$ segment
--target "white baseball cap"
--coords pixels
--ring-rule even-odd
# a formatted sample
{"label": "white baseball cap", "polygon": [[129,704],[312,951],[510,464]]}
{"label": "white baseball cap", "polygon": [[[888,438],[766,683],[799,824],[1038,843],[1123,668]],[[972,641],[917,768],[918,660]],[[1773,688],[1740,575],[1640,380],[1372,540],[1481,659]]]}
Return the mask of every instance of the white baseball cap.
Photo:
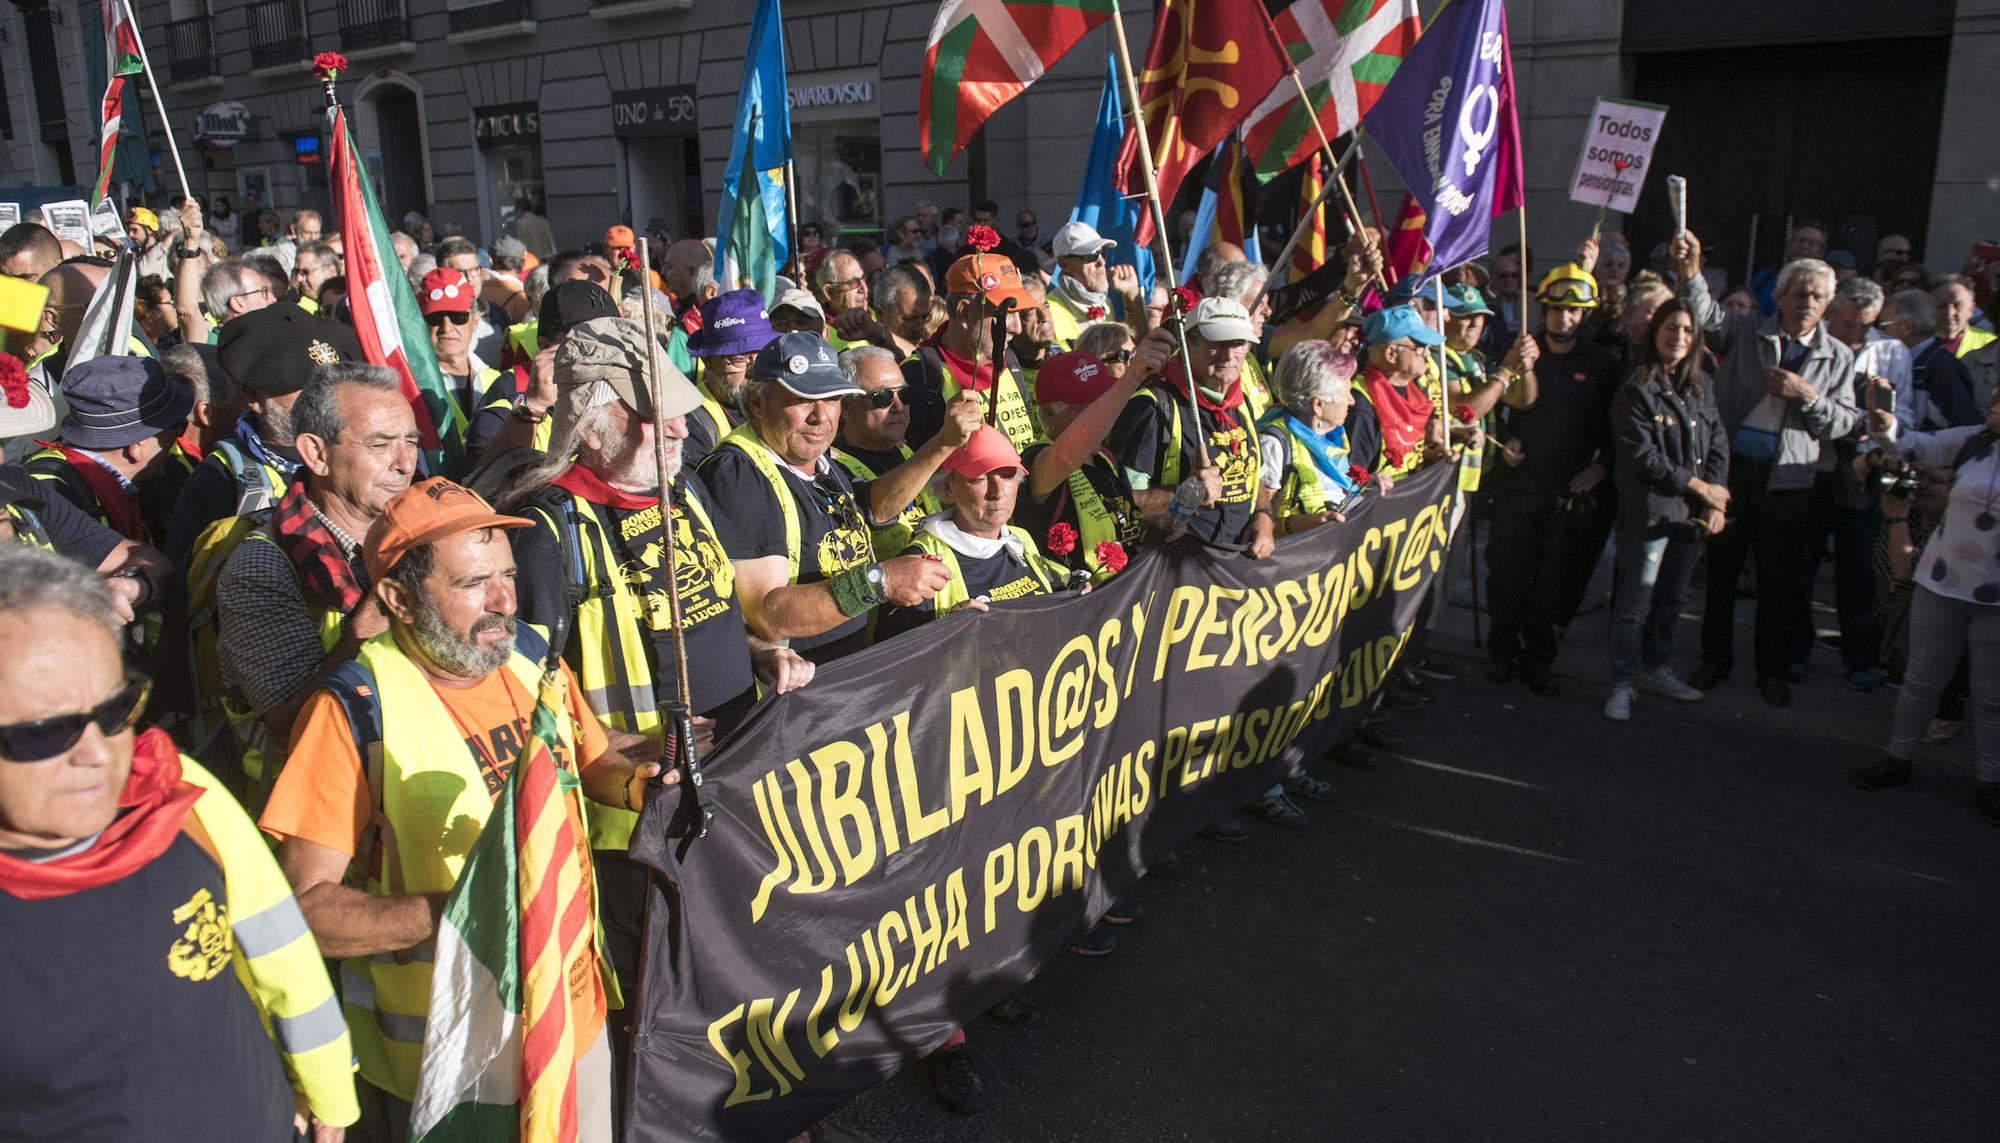
{"label": "white baseball cap", "polygon": [[1247,310],[1238,300],[1226,297],[1204,297],[1195,307],[1188,324],[1189,331],[1212,343],[1241,342],[1253,342],[1258,340]]}
{"label": "white baseball cap", "polygon": [[793,288],[782,292],[772,309],[791,308],[811,315],[818,320],[825,321],[825,315],[819,302],[809,291]]}
{"label": "white baseball cap", "polygon": [[1065,223],[1056,233],[1052,242],[1053,253],[1058,259],[1072,255],[1090,257],[1117,245],[1116,241],[1104,238],[1089,224],[1079,221]]}

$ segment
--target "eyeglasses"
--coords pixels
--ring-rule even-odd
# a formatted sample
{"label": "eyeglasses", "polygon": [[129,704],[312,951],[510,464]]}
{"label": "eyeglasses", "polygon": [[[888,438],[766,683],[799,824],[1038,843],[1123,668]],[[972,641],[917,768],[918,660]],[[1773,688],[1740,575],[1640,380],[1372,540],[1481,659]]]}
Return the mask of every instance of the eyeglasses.
{"label": "eyeglasses", "polygon": [[432,328],[439,328],[448,321],[454,325],[464,325],[470,322],[472,316],[470,312],[455,312],[447,311],[427,315],[426,320]]}
{"label": "eyeglasses", "polygon": [[884,410],[896,403],[901,403],[908,407],[908,385],[897,385],[871,391],[863,395],[868,404],[876,410]]}
{"label": "eyeglasses", "polygon": [[848,290],[866,287],[866,279],[862,276],[857,276],[852,278],[831,283],[831,288],[837,290]]}
{"label": "eyeglasses", "polygon": [[1123,365],[1130,363],[1134,355],[1134,350],[1128,347],[1102,356],[1100,360],[1107,364],[1115,363]]}
{"label": "eyeglasses", "polygon": [[90,724],[95,723],[102,734],[109,737],[124,733],[136,724],[150,695],[151,681],[143,677],[130,677],[120,689],[98,706],[82,712],[0,726],[0,757],[16,763],[41,762],[58,756],[74,747]]}
{"label": "eyeglasses", "polygon": [[260,294],[271,295],[274,293],[269,284],[244,291],[232,296],[227,300],[234,300],[238,298],[255,296]]}

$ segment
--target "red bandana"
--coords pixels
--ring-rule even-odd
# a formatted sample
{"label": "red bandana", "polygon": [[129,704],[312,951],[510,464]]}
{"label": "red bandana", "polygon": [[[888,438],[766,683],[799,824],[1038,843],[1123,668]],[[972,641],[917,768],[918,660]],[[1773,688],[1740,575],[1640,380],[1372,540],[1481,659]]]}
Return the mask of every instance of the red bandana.
{"label": "red bandana", "polygon": [[611,487],[592,471],[580,465],[573,464],[552,482],[556,485],[592,503],[625,511],[654,507],[658,504],[658,497],[631,494]]}
{"label": "red bandana", "polygon": [[955,381],[962,387],[983,393],[992,387],[994,378],[994,362],[990,359],[983,362],[975,375],[972,360],[960,356],[947,349],[939,341],[931,343]]}
{"label": "red bandana", "polygon": [[1409,451],[1423,442],[1427,425],[1433,410],[1431,401],[1420,385],[1411,384],[1400,389],[1385,375],[1371,365],[1366,371],[1364,384],[1381,430],[1383,456],[1390,466],[1399,466]]}
{"label": "red bandana", "polygon": [[155,727],[135,737],[131,770],[118,802],[121,812],[85,851],[46,862],[27,861],[0,852],[0,889],[21,900],[44,900],[105,886],[134,873],[164,852],[181,830],[185,817],[203,790],[181,779],[181,758],[167,733]]}
{"label": "red bandana", "polygon": [[175,444],[193,463],[198,464],[204,459],[204,452],[197,439],[191,436],[184,435],[176,438]]}
{"label": "red bandana", "polygon": [[[1240,372],[1238,377],[1219,403],[1198,387],[1194,390],[1194,399],[1200,407],[1215,413],[1226,413],[1239,407],[1244,401]],[[1165,381],[1184,399],[1188,397],[1189,386],[1183,365],[1177,361],[1170,364],[1165,374]]]}

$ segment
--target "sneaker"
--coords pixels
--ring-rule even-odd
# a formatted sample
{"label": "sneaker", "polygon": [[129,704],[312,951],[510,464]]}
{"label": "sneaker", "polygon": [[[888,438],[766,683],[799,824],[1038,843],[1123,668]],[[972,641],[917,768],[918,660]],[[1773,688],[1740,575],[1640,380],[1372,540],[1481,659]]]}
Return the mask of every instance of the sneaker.
{"label": "sneaker", "polygon": [[1426,704],[1426,700],[1423,696],[1392,684],[1386,689],[1383,701],[1390,709],[1405,712],[1412,712],[1422,710]]}
{"label": "sneaker", "polygon": [[1729,670],[1704,661],[1700,664],[1687,680],[1690,685],[1702,691],[1710,691],[1721,685],[1729,676]]}
{"label": "sneaker", "polygon": [[1844,672],[1843,680],[1848,688],[1863,693],[1871,693],[1883,684],[1883,675],[1879,669],[1870,667],[1858,670]]}
{"label": "sneaker", "polygon": [[1329,751],[1326,758],[1338,765],[1359,770],[1371,770],[1377,768],[1380,759],[1355,737],[1351,736],[1338,741]]}
{"label": "sneaker", "polygon": [[1032,1022],[1035,1014],[1033,1007],[1019,992],[1009,992],[986,1010],[986,1015],[996,1022],[1006,1026],[1022,1026]]}
{"label": "sneaker", "polygon": [[1285,790],[1289,795],[1313,802],[1328,803],[1336,801],[1339,797],[1337,789],[1329,783],[1306,772],[1302,771],[1285,781]]}
{"label": "sneaker", "polygon": [[1603,707],[1605,717],[1614,721],[1625,722],[1631,720],[1635,701],[1635,695],[1633,686],[1613,686],[1608,698]]}
{"label": "sneaker", "polygon": [[1161,880],[1171,881],[1179,878],[1181,871],[1180,862],[1176,854],[1169,854],[1150,868],[1147,873],[1148,876]]}
{"label": "sneaker", "polygon": [[962,1045],[956,1048],[932,1053],[933,1081],[934,1091],[945,1108],[956,1115],[971,1116],[984,1106],[986,1097],[985,1088],[974,1067],[967,1048]]}
{"label": "sneaker", "polygon": [[1961,720],[1933,718],[1920,740],[1923,745],[1942,745],[1955,739],[1962,730],[1963,724]]}
{"label": "sneaker", "polygon": [[1387,751],[1396,751],[1404,745],[1402,737],[1387,729],[1386,720],[1363,721],[1356,730],[1354,736],[1356,740],[1368,746]]}
{"label": "sneaker", "polygon": [[1271,825],[1286,829],[1300,829],[1309,824],[1309,816],[1281,793],[1257,799],[1248,809]]}
{"label": "sneaker", "polygon": [[1430,679],[1449,682],[1457,680],[1460,676],[1456,668],[1442,659],[1426,656],[1415,665],[1414,671],[1418,674]]}
{"label": "sneaker", "polygon": [[1853,772],[1850,778],[1852,784],[1858,788],[1869,790],[1881,789],[1907,782],[1911,776],[1913,768],[1912,763],[1886,756],[1877,762]]}
{"label": "sneaker", "polygon": [[1790,689],[1784,674],[1760,674],[1758,681],[1759,696],[1769,705],[1776,707],[1788,706],[1791,701]]}
{"label": "sneaker", "polygon": [[1973,797],[1975,807],[1981,815],[1987,819],[1990,824],[2000,826],[2000,783],[1982,782],[1976,786]]}
{"label": "sneaker", "polygon": [[1123,926],[1139,923],[1149,917],[1149,912],[1144,904],[1135,900],[1115,902],[1100,919],[1104,923]]}
{"label": "sneaker", "polygon": [[1699,702],[1704,696],[1704,692],[1680,680],[1669,667],[1661,667],[1642,672],[1637,682],[1637,689],[1684,702]]}
{"label": "sneaker", "polygon": [[1786,682],[1801,683],[1806,682],[1808,675],[1808,664],[1802,660],[1789,665],[1785,671],[1783,676]]}
{"label": "sneaker", "polygon": [[1392,673],[1389,680],[1390,686],[1408,691],[1428,700],[1431,696],[1430,689],[1412,668],[1397,668]]}
{"label": "sneaker", "polygon": [[1200,831],[1200,836],[1209,840],[1225,844],[1237,844],[1247,841],[1250,836],[1250,830],[1240,817],[1232,814],[1219,819]]}
{"label": "sneaker", "polygon": [[1119,937],[1102,923],[1090,928],[1083,936],[1069,945],[1067,951],[1074,955],[1085,957],[1099,957],[1109,955],[1116,952],[1119,946]]}

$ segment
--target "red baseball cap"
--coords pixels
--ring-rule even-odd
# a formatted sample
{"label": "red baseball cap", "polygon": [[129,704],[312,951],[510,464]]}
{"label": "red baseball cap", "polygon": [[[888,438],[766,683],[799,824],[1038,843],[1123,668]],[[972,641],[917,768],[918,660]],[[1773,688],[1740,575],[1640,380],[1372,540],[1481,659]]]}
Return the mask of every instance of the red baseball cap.
{"label": "red baseball cap", "polygon": [[1094,355],[1078,350],[1071,350],[1049,358],[1036,374],[1034,385],[1036,399],[1039,404],[1089,405],[1115,384],[1110,368]]}
{"label": "red baseball cap", "polygon": [[465,273],[455,269],[440,267],[428,272],[421,281],[418,293],[420,311],[426,317],[436,313],[464,313],[472,311],[473,288]]}
{"label": "red baseball cap", "polygon": [[1005,468],[1024,469],[1021,457],[1007,436],[991,425],[980,425],[967,442],[948,456],[940,467],[941,471],[958,474],[968,479],[975,479]]}
{"label": "red baseball cap", "polygon": [[634,248],[636,244],[635,234],[631,227],[623,225],[615,225],[608,228],[604,235],[602,244],[607,250],[619,248]]}
{"label": "red baseball cap", "polygon": [[530,520],[500,515],[477,493],[438,476],[411,486],[390,499],[375,522],[370,527],[363,544],[364,562],[372,581],[381,581],[408,551],[469,531],[488,528],[510,529],[533,526]]}

